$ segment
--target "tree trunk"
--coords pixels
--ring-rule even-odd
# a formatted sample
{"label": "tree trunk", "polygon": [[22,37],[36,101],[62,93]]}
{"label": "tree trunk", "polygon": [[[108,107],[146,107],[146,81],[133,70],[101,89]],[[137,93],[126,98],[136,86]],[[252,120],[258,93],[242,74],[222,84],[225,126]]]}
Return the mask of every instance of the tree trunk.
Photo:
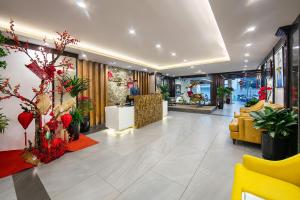
{"label": "tree trunk", "polygon": [[40,126],[42,126],[41,115],[40,116],[37,112],[35,118],[35,147],[36,149],[40,149],[41,145],[41,131],[42,127]]}

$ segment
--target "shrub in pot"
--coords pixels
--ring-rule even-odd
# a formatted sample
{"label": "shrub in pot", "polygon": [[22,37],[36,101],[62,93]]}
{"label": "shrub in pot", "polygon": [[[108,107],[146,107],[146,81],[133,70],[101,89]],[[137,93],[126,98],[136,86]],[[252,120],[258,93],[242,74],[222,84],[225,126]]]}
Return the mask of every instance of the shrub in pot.
{"label": "shrub in pot", "polygon": [[265,159],[274,160],[278,160],[286,158],[290,154],[291,146],[291,138],[293,138],[293,135],[296,134],[295,128],[298,124],[298,115],[293,111],[289,109],[274,109],[270,107],[265,107],[265,109],[258,111],[249,113],[254,119],[254,128],[261,129],[265,131],[262,135],[262,154]]}
{"label": "shrub in pot", "polygon": [[246,107],[250,107],[258,103],[260,101],[256,98],[254,97],[252,98],[246,102],[244,106]]}
{"label": "shrub in pot", "polygon": [[160,90],[162,97],[164,101],[169,101],[170,97],[169,89],[168,85],[160,85]]}
{"label": "shrub in pot", "polygon": [[72,117],[72,121],[68,128],[68,131],[72,140],[78,140],[79,138],[80,129],[80,125],[83,121],[83,118],[78,108],[73,107],[71,111],[70,112],[70,113]]}
{"label": "shrub in pot", "polygon": [[221,86],[217,88],[217,98],[218,100],[217,105],[219,109],[223,109],[224,103],[224,97],[226,93],[226,89],[222,86]]}
{"label": "shrub in pot", "polygon": [[226,104],[230,104],[231,102],[231,98],[232,92],[235,90],[231,87],[225,87],[225,88],[226,102],[225,100]]}
{"label": "shrub in pot", "polygon": [[90,127],[90,121],[89,112],[92,111],[94,106],[93,105],[92,100],[88,97],[84,96],[80,96],[82,97],[78,98],[78,108],[83,118],[83,120],[80,125],[80,130],[81,132],[85,132],[89,131]]}

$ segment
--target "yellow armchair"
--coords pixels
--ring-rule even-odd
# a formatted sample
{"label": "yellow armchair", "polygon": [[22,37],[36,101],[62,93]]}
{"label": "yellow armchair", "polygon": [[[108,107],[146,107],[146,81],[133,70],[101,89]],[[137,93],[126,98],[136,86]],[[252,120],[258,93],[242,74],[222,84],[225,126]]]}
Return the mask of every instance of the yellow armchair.
{"label": "yellow armchair", "polygon": [[235,144],[236,140],[244,141],[259,144],[261,144],[261,135],[263,131],[262,130],[258,130],[253,127],[253,118],[249,116],[244,116],[242,117],[234,118],[230,124],[229,127],[231,139],[232,139],[234,144]]}
{"label": "yellow armchair", "polygon": [[263,108],[265,103],[265,101],[264,100],[260,100],[259,102],[252,106],[248,107],[241,107],[240,110],[240,114],[239,114],[235,112],[234,115],[236,117],[238,117],[242,115],[242,113],[249,113],[255,111],[257,111]]}
{"label": "yellow armchair", "polygon": [[264,199],[277,200],[300,200],[300,153],[294,156],[284,160],[278,161],[270,161],[262,159],[247,155],[244,155],[243,160],[243,164],[237,164],[235,167],[235,171],[231,199],[234,200],[242,200],[242,192],[247,192],[255,195]]}

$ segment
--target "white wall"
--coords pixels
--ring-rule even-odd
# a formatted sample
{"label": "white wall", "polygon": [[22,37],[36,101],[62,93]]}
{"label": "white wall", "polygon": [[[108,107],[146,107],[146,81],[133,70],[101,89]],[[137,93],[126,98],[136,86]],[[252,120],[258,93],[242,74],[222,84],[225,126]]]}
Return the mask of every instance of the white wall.
{"label": "white wall", "polygon": [[[5,58],[8,65],[6,70],[1,70],[1,77],[10,78],[10,83],[13,85],[20,83],[20,94],[28,98],[33,98],[34,94],[32,91],[32,87],[38,87],[40,81],[38,77],[25,67],[25,64],[29,64],[30,62],[26,55],[18,52],[19,53],[12,53]],[[2,111],[9,119],[9,125],[5,131],[4,134],[0,134],[0,151],[7,150],[17,149],[21,149],[25,147],[24,142],[24,130],[17,120],[17,116],[22,112],[22,110],[19,105],[20,101],[13,97],[12,98],[4,100],[0,102],[0,107],[4,108]],[[29,126],[27,130],[27,138],[34,142],[34,120]]]}

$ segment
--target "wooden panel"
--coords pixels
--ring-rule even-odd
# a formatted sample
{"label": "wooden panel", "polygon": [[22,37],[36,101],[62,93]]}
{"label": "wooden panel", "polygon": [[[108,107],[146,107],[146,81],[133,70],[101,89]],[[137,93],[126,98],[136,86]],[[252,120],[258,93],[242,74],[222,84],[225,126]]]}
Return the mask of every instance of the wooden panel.
{"label": "wooden panel", "polygon": [[105,95],[106,91],[106,83],[105,85],[106,79],[106,73],[104,64],[101,64],[100,73],[100,98],[101,96],[100,105],[100,122],[103,123],[105,122],[105,112],[106,98],[105,100],[106,94]]}
{"label": "wooden panel", "polygon": [[94,103],[96,116],[95,117],[95,122],[96,124],[100,124],[101,120],[100,107],[100,69],[99,71],[100,64],[96,63],[95,66],[95,73],[94,71],[95,77],[95,98]]}
{"label": "wooden panel", "polygon": [[[94,89],[95,85],[94,80],[94,64],[93,62],[89,62],[88,65],[88,71],[89,77],[88,77],[90,82],[89,87],[89,96],[92,101],[96,100],[95,99],[94,94]],[[91,111],[90,112],[90,124],[92,127],[95,126],[95,121],[94,110],[93,110]]]}

